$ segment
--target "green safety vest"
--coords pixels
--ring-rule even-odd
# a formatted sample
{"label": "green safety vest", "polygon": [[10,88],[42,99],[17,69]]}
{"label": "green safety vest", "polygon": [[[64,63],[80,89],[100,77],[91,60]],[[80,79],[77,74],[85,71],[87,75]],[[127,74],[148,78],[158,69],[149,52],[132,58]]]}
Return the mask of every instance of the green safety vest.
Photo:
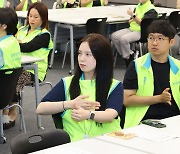
{"label": "green safety vest", "polygon": [[[151,4],[150,0],[148,0],[145,4],[139,3],[136,8],[135,10],[135,14],[137,14],[137,17],[141,19],[145,16],[143,15],[150,10],[154,9],[155,11],[155,6],[152,4]],[[133,20],[130,24],[130,29],[133,31],[140,31],[140,25],[139,25],[134,21]]]}
{"label": "green safety vest", "polygon": [[[139,96],[153,96],[154,88],[154,80],[153,73],[151,65],[151,55],[152,54],[148,53],[147,54],[135,60],[135,63],[138,80],[138,89],[136,95]],[[179,90],[180,84],[180,61],[170,56],[168,56],[169,61],[170,65],[170,89],[171,87],[173,97],[179,108],[180,110],[180,98],[179,93],[180,95],[180,88]],[[133,127],[133,126],[137,126],[143,118],[147,111],[149,107],[150,106],[143,106],[139,107],[127,107],[126,110],[125,123],[124,128]]]}
{"label": "green safety vest", "polygon": [[[62,116],[63,124],[63,129],[70,135],[71,141],[75,141],[80,140],[84,138],[85,134],[89,136],[89,137],[93,137],[99,135],[115,131],[120,130],[120,118],[116,119],[115,119],[111,122],[101,123],[103,124],[99,126],[95,121],[91,120],[84,120],[79,122],[75,121],[71,118],[71,113],[72,109],[69,109],[65,111]],[[95,97],[96,92],[95,91],[95,80],[84,80],[80,79],[79,82],[81,91],[81,95],[86,95],[91,96],[87,99],[90,100],[94,101],[96,100]],[[70,100],[69,89],[71,81],[73,76],[69,77],[63,78],[64,86],[65,88],[66,100]],[[111,92],[112,92],[119,82],[120,81],[114,80],[113,80],[109,93],[109,96]]]}
{"label": "green safety vest", "polygon": [[[63,8],[66,8],[67,6],[67,2],[64,2],[63,4]],[[79,7],[80,6],[76,7],[79,8]],[[75,2],[76,0],[73,1]]]}
{"label": "green safety vest", "polygon": [[[22,11],[27,11],[28,9],[28,0],[26,0],[22,9]],[[37,0],[31,0],[32,4],[33,3],[37,2]],[[23,0],[19,0],[21,1]]]}
{"label": "green safety vest", "polygon": [[[27,55],[35,57],[44,59],[45,60],[41,61],[35,63],[38,64],[38,75],[40,80],[43,81],[45,77],[48,65],[48,55],[51,49],[53,49],[53,43],[51,38],[50,36],[50,40],[49,43],[48,48],[41,48],[32,52],[26,53],[22,53],[25,55]],[[39,27],[35,30],[29,34],[27,35],[28,30],[29,26],[24,26],[20,28],[17,33],[17,39],[22,41],[22,43],[26,43],[29,42],[37,36],[43,34],[43,33],[47,33],[51,34],[45,29],[42,29],[42,31],[40,27]],[[34,74],[34,71],[32,70],[27,70],[30,72]]]}
{"label": "green safety vest", "polygon": [[[88,4],[87,5],[86,7],[93,7],[93,1]],[[101,6],[104,6],[104,4],[103,0],[100,0],[101,4]]]}
{"label": "green safety vest", "polygon": [[5,2],[7,1],[4,0],[0,0],[0,8],[2,8],[6,6]]}
{"label": "green safety vest", "polygon": [[20,47],[18,42],[16,38],[12,35],[7,35],[1,38],[0,39],[0,70],[7,69],[16,68],[21,67],[21,56]]}

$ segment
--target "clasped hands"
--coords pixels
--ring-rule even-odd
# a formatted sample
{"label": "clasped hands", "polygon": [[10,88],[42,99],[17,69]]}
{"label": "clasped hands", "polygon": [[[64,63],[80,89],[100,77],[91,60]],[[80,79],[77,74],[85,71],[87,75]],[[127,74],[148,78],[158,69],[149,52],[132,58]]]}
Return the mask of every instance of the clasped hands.
{"label": "clasped hands", "polygon": [[100,103],[96,101],[90,101],[86,99],[90,96],[83,96],[81,95],[77,97],[73,100],[72,99],[73,105],[73,107],[71,115],[72,119],[76,120],[74,121],[79,121],[88,119],[89,118],[90,110],[92,110],[99,109],[100,105]]}

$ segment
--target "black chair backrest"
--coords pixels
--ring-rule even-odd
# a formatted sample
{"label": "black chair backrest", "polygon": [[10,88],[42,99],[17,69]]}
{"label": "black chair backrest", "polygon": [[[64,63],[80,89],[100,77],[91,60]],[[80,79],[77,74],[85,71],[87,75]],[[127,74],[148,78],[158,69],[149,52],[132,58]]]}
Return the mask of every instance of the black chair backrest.
{"label": "black chair backrest", "polygon": [[87,20],[86,25],[86,32],[87,34],[94,33],[98,33],[104,35],[105,35],[105,27],[107,18],[91,18]]}
{"label": "black chair backrest", "polygon": [[180,31],[180,11],[174,11],[172,12],[171,12],[169,17],[169,21],[175,28],[178,34]]}
{"label": "black chair backrest", "polygon": [[12,69],[0,70],[0,109],[2,109],[11,103],[12,100],[14,96],[16,89],[17,82],[20,75],[22,71],[22,68],[15,68],[17,69]]}
{"label": "black chair backrest", "polygon": [[158,15],[158,19],[162,20],[166,20],[167,16],[166,17],[167,13],[159,13]]}
{"label": "black chair backrest", "polygon": [[68,143],[70,142],[70,138],[68,134],[68,133],[63,130],[59,129],[51,129],[49,130],[39,130],[26,133],[21,134],[15,137],[11,140],[10,146],[12,154],[25,154],[48,148],[59,145],[63,144]]}
{"label": "black chair backrest", "polygon": [[157,18],[146,18],[142,20],[141,23],[141,35],[140,42],[142,43],[146,43],[147,41],[148,34],[147,33],[148,26],[152,23],[152,21],[156,19]]}

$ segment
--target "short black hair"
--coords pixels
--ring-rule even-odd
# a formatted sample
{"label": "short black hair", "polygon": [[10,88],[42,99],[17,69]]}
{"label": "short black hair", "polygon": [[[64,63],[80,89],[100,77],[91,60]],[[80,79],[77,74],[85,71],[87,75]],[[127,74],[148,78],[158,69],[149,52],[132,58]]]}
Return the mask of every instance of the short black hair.
{"label": "short black hair", "polygon": [[3,24],[7,25],[7,27],[6,31],[8,35],[12,35],[16,34],[17,30],[18,18],[16,13],[15,10],[9,7],[5,8],[0,8],[0,24],[4,25]]}
{"label": "short black hair", "polygon": [[165,20],[154,20],[150,25],[148,28],[148,35],[151,33],[159,33],[165,35],[163,36],[170,38],[168,39],[172,39],[174,38],[176,33],[176,29],[174,27],[169,21]]}

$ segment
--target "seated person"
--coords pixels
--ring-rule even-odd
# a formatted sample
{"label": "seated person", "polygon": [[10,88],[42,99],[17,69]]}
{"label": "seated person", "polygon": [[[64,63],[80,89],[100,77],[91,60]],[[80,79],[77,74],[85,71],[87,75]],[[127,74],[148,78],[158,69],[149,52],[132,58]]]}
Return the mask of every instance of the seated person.
{"label": "seated person", "polygon": [[108,4],[108,0],[81,0],[81,7],[86,7],[99,6],[104,6]]}
{"label": "seated person", "polygon": [[[17,32],[17,28],[16,27],[18,22],[18,18],[16,13],[13,9],[8,7],[9,8],[0,8],[0,70],[15,68],[21,67],[21,53],[19,44],[17,40],[13,35]],[[9,122],[10,119],[8,115],[6,114],[4,114],[3,119],[3,126],[7,126]],[[8,20],[7,18],[8,16]]]}
{"label": "seated person", "polygon": [[16,11],[27,11],[29,7],[32,3],[39,2],[41,2],[41,0],[14,0],[14,7]]}
{"label": "seated person", "polygon": [[[20,28],[17,33],[16,37],[19,42],[20,47],[21,51],[24,55],[27,55],[44,59],[41,61],[35,63],[38,65],[38,74],[39,80],[40,82],[44,80],[48,66],[48,56],[50,52],[50,51],[53,47],[53,43],[51,37],[51,36],[48,30],[48,10],[45,4],[41,2],[36,2],[31,5],[28,10],[27,17],[27,25]],[[13,103],[17,103],[19,98],[19,92],[22,90],[25,85],[34,81],[34,71],[32,70],[26,70],[28,71],[23,71],[19,78],[17,87],[16,88],[18,95],[16,95],[13,101]],[[10,111],[6,111],[6,115],[8,114],[10,118],[10,123],[15,123],[15,121],[17,114],[16,107],[14,107],[9,110]]]}
{"label": "seated person", "polygon": [[132,11],[130,7],[127,11],[127,13],[130,17],[130,18],[129,22],[130,26],[129,28],[122,29],[115,32],[111,34],[111,39],[119,54],[123,56],[121,57],[125,60],[126,64],[126,68],[129,64],[131,60],[132,61],[134,58],[133,54],[135,53],[130,49],[130,43],[134,42],[139,40],[141,36],[140,29],[140,24],[143,18],[156,18],[158,14],[157,13],[155,9],[155,7],[151,2],[150,0],[139,0],[140,3],[139,3],[133,11]]}
{"label": "seated person", "polygon": [[0,3],[0,8],[5,7],[3,8],[7,7],[10,7],[10,2],[6,0],[1,0]]}
{"label": "seated person", "polygon": [[169,55],[170,48],[175,42],[174,38],[176,33],[176,31],[172,25],[168,21],[162,20],[154,20],[148,29],[148,47],[149,53],[148,53],[141,57],[136,59],[130,63],[125,74],[123,83],[124,87],[124,104],[126,108],[125,121],[124,127],[126,128],[138,125],[142,120],[149,119],[161,119],[173,116],[180,114],[180,78],[180,61],[176,59]]}
{"label": "seated person", "polygon": [[63,78],[57,84],[42,100],[42,102],[38,105],[37,110],[37,114],[43,115],[58,114],[55,116],[62,117],[63,129],[70,135],[71,141],[75,141],[80,140],[84,138],[92,137],[110,132],[115,131],[120,129],[120,121],[119,116],[123,102],[123,88],[122,83],[117,80],[113,79],[113,58],[110,44],[105,37],[99,34],[89,34],[82,39],[79,49],[78,54],[78,65],[76,70],[75,75]]}

